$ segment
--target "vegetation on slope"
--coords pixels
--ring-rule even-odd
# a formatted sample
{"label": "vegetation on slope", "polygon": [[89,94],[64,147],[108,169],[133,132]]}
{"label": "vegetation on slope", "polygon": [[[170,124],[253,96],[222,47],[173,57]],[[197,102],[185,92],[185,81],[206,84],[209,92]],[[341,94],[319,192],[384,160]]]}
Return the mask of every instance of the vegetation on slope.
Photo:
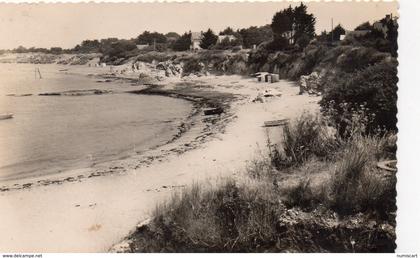
{"label": "vegetation on slope", "polygon": [[[381,23],[391,32],[387,37],[365,24],[358,29],[369,27],[372,31],[363,36],[350,37],[342,42],[333,42],[340,38],[335,35],[324,35],[311,42],[305,47],[300,46],[297,39],[286,38],[290,45],[280,38],[287,32],[287,28],[276,28],[277,34],[240,61],[246,63],[244,71],[251,72],[264,71],[278,73],[284,78],[295,80],[316,72],[316,83],[322,94],[320,115],[305,114],[284,128],[281,141],[269,147],[270,152],[254,162],[240,179],[227,179],[214,188],[196,185],[157,207],[151,222],[139,228],[130,237],[130,250],[136,252],[393,252],[395,248],[396,173],[378,167],[378,162],[396,159],[396,101],[397,95],[396,26],[385,19]],[[205,60],[195,59],[195,64],[207,62],[205,66],[224,72],[226,58],[225,53],[207,52]],[[278,14],[276,20],[284,21],[293,10],[289,9]],[[287,44],[279,48],[279,42]],[[337,28],[336,33],[343,29]]]}
{"label": "vegetation on slope", "polygon": [[[395,138],[393,134],[364,136],[356,131],[348,138],[342,138],[331,130],[322,118],[306,114],[289,126],[284,135],[284,148],[278,147],[268,156],[254,162],[247,170],[246,175],[240,179],[225,179],[217,187],[207,187],[196,184],[155,209],[152,221],[147,225],[140,227],[130,238],[130,250],[134,252],[393,252],[395,248],[395,174],[386,173],[376,168],[376,162],[383,159],[395,158]],[[303,148],[297,148],[299,140],[313,138],[312,144],[305,144]],[[328,144],[323,144],[323,140],[327,140]]]}

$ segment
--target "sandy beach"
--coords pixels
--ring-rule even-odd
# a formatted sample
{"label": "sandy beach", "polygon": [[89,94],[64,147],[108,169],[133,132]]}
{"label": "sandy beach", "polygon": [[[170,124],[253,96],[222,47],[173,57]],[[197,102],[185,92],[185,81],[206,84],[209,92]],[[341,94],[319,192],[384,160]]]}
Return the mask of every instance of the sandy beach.
{"label": "sandy beach", "polygon": [[2,4],[0,30],[6,36],[0,43],[0,246],[0,252],[14,258],[66,253],[395,253],[405,251],[414,242],[416,216],[403,203],[413,204],[414,195],[409,186],[401,187],[401,177],[414,179],[405,173],[401,139],[407,132],[401,122],[401,90],[407,75],[401,67],[405,38],[413,39],[413,29],[401,39],[406,22],[398,1],[328,4],[314,1],[287,3],[255,3],[112,3]]}
{"label": "sandy beach", "polygon": [[[285,118],[293,119],[306,110],[317,111],[319,97],[298,94],[299,88],[293,83],[285,81],[270,84],[257,82],[252,79],[235,75],[227,76],[210,76],[182,79],[172,78],[160,84],[159,92],[183,93],[184,97],[190,95],[196,98],[205,97],[212,93],[216,96],[236,96],[229,100],[229,107],[226,113],[217,119],[210,120],[201,114],[202,110],[198,109],[199,114],[191,117],[185,125],[182,133],[167,144],[141,155],[99,165],[94,170],[72,171],[57,178],[35,179],[31,182],[20,182],[0,192],[0,207],[2,207],[0,231],[8,233],[0,236],[0,252],[105,252],[120,241],[134,229],[138,223],[148,218],[153,208],[176,192],[195,182],[209,182],[220,177],[233,176],[243,170],[249,162],[266,151],[267,131],[263,125],[264,121]],[[256,96],[267,89],[282,95],[263,98],[263,102],[253,102]],[[187,83],[188,87],[176,87],[182,83]]]}

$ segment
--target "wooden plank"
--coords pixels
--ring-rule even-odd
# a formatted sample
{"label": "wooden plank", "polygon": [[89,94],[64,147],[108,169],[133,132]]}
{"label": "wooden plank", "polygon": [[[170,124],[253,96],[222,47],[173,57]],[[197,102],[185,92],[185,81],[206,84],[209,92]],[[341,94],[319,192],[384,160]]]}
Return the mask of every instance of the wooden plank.
{"label": "wooden plank", "polygon": [[212,108],[204,109],[204,115],[214,115],[223,113],[224,109],[223,111],[223,108],[219,107],[215,108]]}
{"label": "wooden plank", "polygon": [[265,127],[280,126],[286,125],[288,123],[289,119],[281,119],[277,120],[265,121],[264,124]]}

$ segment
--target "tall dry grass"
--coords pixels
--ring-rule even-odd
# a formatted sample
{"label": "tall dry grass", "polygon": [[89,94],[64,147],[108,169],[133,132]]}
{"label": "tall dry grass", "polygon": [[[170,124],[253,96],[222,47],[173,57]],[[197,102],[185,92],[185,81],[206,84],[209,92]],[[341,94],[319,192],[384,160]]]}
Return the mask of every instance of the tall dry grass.
{"label": "tall dry grass", "polygon": [[[334,138],[332,133],[326,134],[326,123],[320,118],[305,114],[289,126],[289,130],[285,135],[287,142],[283,145],[290,150],[285,157],[291,158],[291,166],[277,168],[272,160],[273,155],[256,160],[249,165],[246,172],[249,177],[244,176],[236,179],[225,179],[216,186],[196,184],[173,196],[170,200],[157,206],[153,213],[153,220],[146,228],[136,233],[131,247],[133,251],[150,252],[281,252],[285,251],[312,252],[354,252],[392,252],[395,247],[395,194],[395,176],[387,177],[376,166],[377,161],[392,157],[395,140],[393,135],[372,135],[354,134],[347,138]],[[310,147],[300,148],[300,144],[306,144],[311,143]],[[349,243],[349,239],[356,239],[355,244]],[[376,226],[370,226],[373,218]],[[359,221],[354,224],[354,217]]]}
{"label": "tall dry grass", "polygon": [[[270,176],[272,181],[284,178],[284,172],[295,175],[294,180],[288,179],[290,184],[282,183],[280,191],[284,200],[290,206],[298,206],[305,209],[312,209],[321,204],[341,214],[354,214],[358,212],[372,212],[384,218],[396,209],[395,202],[396,193],[395,188],[395,174],[385,175],[383,171],[377,168],[377,161],[389,159],[395,159],[396,141],[395,134],[381,132],[376,134],[366,135],[363,130],[359,130],[361,122],[360,118],[355,120],[346,137],[342,137],[337,133],[332,133],[323,119],[313,115],[305,114],[285,128],[284,133],[283,150],[275,150],[271,156],[276,167],[284,166],[275,173],[264,173]],[[286,170],[285,165],[294,165]],[[317,182],[321,176],[323,178],[321,183]],[[300,175],[300,179],[296,180],[296,175]]]}
{"label": "tall dry grass", "polygon": [[[177,195],[167,202],[158,206],[153,213],[153,219],[147,227],[135,233],[130,247],[133,252],[328,252],[392,252],[395,247],[395,237],[389,224],[380,222],[375,227],[367,226],[372,219],[368,216],[355,214],[358,220],[355,225],[351,217],[340,220],[336,214],[326,208],[305,211],[299,207],[305,203],[295,203],[296,208],[285,205],[279,191],[269,181],[253,180],[238,181],[231,179],[226,179],[215,187],[205,187],[201,184],[196,184]],[[305,200],[309,195],[307,191],[314,191],[308,180],[304,185],[299,185],[292,194],[299,195],[295,199]],[[357,245],[352,245],[349,241],[357,238]]]}
{"label": "tall dry grass", "polygon": [[390,157],[392,153],[387,152],[388,145],[392,141],[389,136],[378,136],[380,135],[365,136],[357,135],[348,140],[340,152],[339,158],[336,162],[336,168],[330,181],[331,186],[329,204],[334,209],[344,214],[371,211],[377,213],[383,217],[396,210],[395,201],[396,196],[395,185],[395,174],[390,176],[386,176],[383,171],[377,168],[377,162]]}
{"label": "tall dry grass", "polygon": [[158,251],[173,252],[244,252],[267,251],[275,245],[277,238],[276,221],[285,207],[278,201],[272,187],[267,187],[267,183],[250,180],[245,184],[239,183],[231,179],[225,179],[216,187],[205,187],[199,184],[195,184],[181,193],[173,196],[171,200],[156,207],[153,213],[153,220],[150,226],[153,233],[146,241],[139,241],[135,247],[145,252],[154,252]]}
{"label": "tall dry grass", "polygon": [[312,157],[325,158],[330,158],[331,154],[338,148],[339,142],[332,127],[329,127],[324,119],[318,115],[307,113],[303,113],[302,115],[290,123],[284,126],[283,131],[283,140],[280,145],[283,149],[275,149],[272,155],[273,163],[279,168],[295,165],[300,165]]}

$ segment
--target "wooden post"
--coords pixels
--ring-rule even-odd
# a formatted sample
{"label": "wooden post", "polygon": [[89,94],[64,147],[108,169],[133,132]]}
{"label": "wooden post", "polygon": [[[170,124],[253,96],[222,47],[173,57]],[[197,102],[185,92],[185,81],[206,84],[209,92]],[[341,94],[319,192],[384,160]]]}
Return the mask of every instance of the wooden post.
{"label": "wooden post", "polygon": [[[281,119],[279,120],[265,121],[264,123],[265,131],[267,139],[267,145],[269,152],[270,158],[274,158],[272,157],[273,151],[272,153],[273,149],[274,145],[277,151],[278,151],[280,155],[285,155],[284,146],[284,138],[285,126],[288,126],[289,122],[289,119]],[[275,144],[273,144],[271,139],[270,136],[270,128],[276,131],[276,134],[278,134],[280,138],[278,142]]]}
{"label": "wooden post", "polygon": [[42,79],[42,76],[39,68],[35,68],[34,71],[34,75],[36,80],[37,79],[37,75],[38,73],[39,79]]}

